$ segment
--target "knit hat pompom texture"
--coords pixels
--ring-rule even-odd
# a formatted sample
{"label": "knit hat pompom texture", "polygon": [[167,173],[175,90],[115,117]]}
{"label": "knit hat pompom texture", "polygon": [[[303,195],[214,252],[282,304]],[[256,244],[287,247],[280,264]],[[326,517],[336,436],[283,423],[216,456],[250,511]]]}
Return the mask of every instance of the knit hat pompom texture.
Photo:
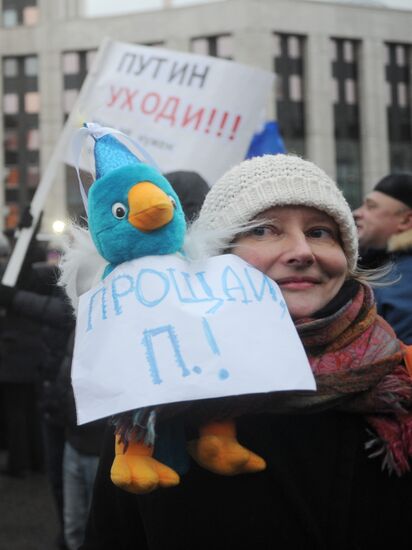
{"label": "knit hat pompom texture", "polygon": [[356,266],[358,251],[357,231],[351,211],[343,195],[331,178],[322,170],[314,164],[293,155],[279,154],[253,158],[242,162],[228,171],[213,186],[207,195],[198,219],[200,225],[209,229],[216,229],[226,226],[236,226],[250,221],[258,214],[274,206],[291,206],[298,205],[316,208],[326,213],[334,219],[338,225],[349,269],[353,270]]}

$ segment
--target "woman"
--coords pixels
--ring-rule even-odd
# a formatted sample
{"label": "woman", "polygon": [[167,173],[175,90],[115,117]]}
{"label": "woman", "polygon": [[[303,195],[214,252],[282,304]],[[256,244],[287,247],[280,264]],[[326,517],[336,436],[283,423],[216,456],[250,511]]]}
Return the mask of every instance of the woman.
{"label": "woman", "polygon": [[[209,254],[232,252],[264,272],[278,283],[306,350],[319,388],[314,394],[272,394],[267,398],[255,397],[223,399],[191,404],[184,417],[188,428],[210,417],[236,416],[240,443],[265,458],[268,467],[263,472],[230,477],[218,476],[193,465],[178,487],[141,496],[125,493],[111,485],[109,472],[113,454],[111,433],[101,460],[84,550],[111,548],[183,549],[252,547],[259,549],[371,549],[377,547],[412,548],[412,538],[409,521],[412,510],[412,489],[409,459],[412,449],[412,383],[403,362],[403,351],[391,328],[377,316],[371,289],[356,274],[357,248],[356,228],[348,205],[333,181],[313,164],[293,156],[279,155],[257,158],[243,162],[222,177],[209,192],[192,233],[192,241],[199,234]],[[195,444],[193,454],[197,459],[202,453],[201,444]],[[162,410],[171,415],[173,407]]]}

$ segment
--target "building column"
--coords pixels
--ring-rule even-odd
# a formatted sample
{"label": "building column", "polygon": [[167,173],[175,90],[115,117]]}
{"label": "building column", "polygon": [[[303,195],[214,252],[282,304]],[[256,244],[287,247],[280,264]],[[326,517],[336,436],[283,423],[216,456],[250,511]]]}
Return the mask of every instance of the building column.
{"label": "building column", "polygon": [[[62,99],[63,89],[63,79],[61,65],[61,56],[59,51],[48,51],[44,46],[39,54],[41,57],[39,65],[41,69],[38,76],[41,101],[41,110],[39,116],[39,126],[41,133],[40,172],[43,175],[60,136],[63,126]],[[45,205],[42,226],[44,232],[52,234],[52,223],[57,219],[65,220],[66,216],[66,198],[64,166],[62,162],[57,169],[52,187]]]}
{"label": "building column", "polygon": [[[274,73],[275,42],[273,33],[262,29],[257,30],[251,29],[244,29],[246,30],[236,31],[233,35],[233,50],[235,53],[234,61],[247,65],[260,68],[268,71]],[[266,110],[266,116],[268,120],[276,119],[276,108],[275,85],[269,95]]]}
{"label": "building column", "polygon": [[331,178],[336,179],[336,167],[333,110],[332,85],[332,71],[331,67],[332,57],[332,50],[329,35],[314,34],[307,37],[304,70],[304,76],[306,84],[305,109],[306,135],[306,145],[307,157],[326,171]]}
{"label": "building column", "polygon": [[381,39],[365,39],[361,45],[359,57],[359,83],[360,105],[361,137],[361,146],[363,193],[364,195],[371,191],[378,180],[389,172],[389,144],[387,122],[387,84],[385,80],[385,45]]}

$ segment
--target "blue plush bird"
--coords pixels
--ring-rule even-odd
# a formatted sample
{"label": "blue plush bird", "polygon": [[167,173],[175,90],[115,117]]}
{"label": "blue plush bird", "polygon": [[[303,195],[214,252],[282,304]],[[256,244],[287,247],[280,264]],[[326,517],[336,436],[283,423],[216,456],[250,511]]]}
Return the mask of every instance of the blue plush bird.
{"label": "blue plush bird", "polygon": [[[88,215],[89,231],[98,252],[108,262],[103,275],[103,279],[118,265],[127,261],[145,256],[171,254],[182,250],[186,227],[184,212],[177,196],[167,179],[155,168],[139,161],[135,155],[117,139],[109,133],[100,136],[93,131],[97,126],[92,124],[91,133],[95,141],[94,153],[97,177],[88,194]],[[175,471],[153,457],[155,411],[146,409],[139,409],[128,414],[116,416],[115,421],[117,428],[116,457],[112,467],[111,476],[115,484],[134,492],[148,492],[158,485],[165,487],[177,484],[180,478]],[[163,449],[174,439],[174,453],[166,447],[166,455],[183,455],[180,464],[187,463],[183,431],[173,429],[173,438],[169,430],[163,433]],[[134,435],[126,438],[125,433]]]}
{"label": "blue plush bird", "polygon": [[[182,249],[186,228],[184,212],[177,196],[167,179],[154,167],[139,161],[135,155],[109,132],[92,123],[87,129],[95,141],[94,153],[96,168],[96,179],[89,190],[88,199],[88,221],[90,234],[98,252],[108,263],[104,271],[103,278],[107,276],[116,266],[127,261],[145,256],[171,254],[178,252]],[[116,429],[115,458],[111,471],[112,481],[120,487],[134,493],[147,493],[158,487],[170,487],[179,483],[179,474],[187,470],[189,463],[183,424],[177,421],[161,426],[158,430],[155,450],[154,441],[156,412],[154,408],[144,408],[117,415],[114,420]],[[265,467],[264,460],[237,443],[235,426],[232,421],[209,423],[200,428],[200,436],[190,447],[190,453],[201,465],[212,471],[226,475],[238,473],[258,471]]]}
{"label": "blue plush bird", "polygon": [[[100,138],[95,138],[96,180],[91,187],[88,196],[88,220],[90,233],[98,252],[109,262],[104,277],[118,265],[123,262],[145,256],[171,254],[177,252],[182,248],[186,227],[184,214],[179,199],[168,181],[154,168],[138,161],[136,157],[124,147],[122,143],[108,133]],[[122,164],[118,167],[112,167],[113,162],[109,162],[105,153],[109,147],[111,153],[110,160],[114,158]]]}

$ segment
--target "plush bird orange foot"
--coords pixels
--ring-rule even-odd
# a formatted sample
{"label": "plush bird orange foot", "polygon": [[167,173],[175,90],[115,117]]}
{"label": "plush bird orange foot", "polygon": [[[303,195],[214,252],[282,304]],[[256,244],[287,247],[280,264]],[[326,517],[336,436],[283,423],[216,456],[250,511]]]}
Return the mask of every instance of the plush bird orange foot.
{"label": "plush bird orange foot", "polygon": [[233,421],[210,423],[200,429],[199,439],[189,442],[188,447],[189,452],[194,460],[201,466],[206,469],[217,474],[230,476],[245,473],[253,473],[261,471],[266,468],[266,462],[261,457],[244,447],[237,441],[236,434],[236,428]]}
{"label": "plush bird orange foot", "polygon": [[130,442],[125,452],[123,443],[116,436],[115,449],[115,458],[111,470],[111,478],[113,483],[120,488],[132,493],[139,494],[143,494],[148,493],[160,487],[168,488],[179,484],[180,479],[178,474],[173,470],[152,457],[153,448],[148,446],[141,442]]}

